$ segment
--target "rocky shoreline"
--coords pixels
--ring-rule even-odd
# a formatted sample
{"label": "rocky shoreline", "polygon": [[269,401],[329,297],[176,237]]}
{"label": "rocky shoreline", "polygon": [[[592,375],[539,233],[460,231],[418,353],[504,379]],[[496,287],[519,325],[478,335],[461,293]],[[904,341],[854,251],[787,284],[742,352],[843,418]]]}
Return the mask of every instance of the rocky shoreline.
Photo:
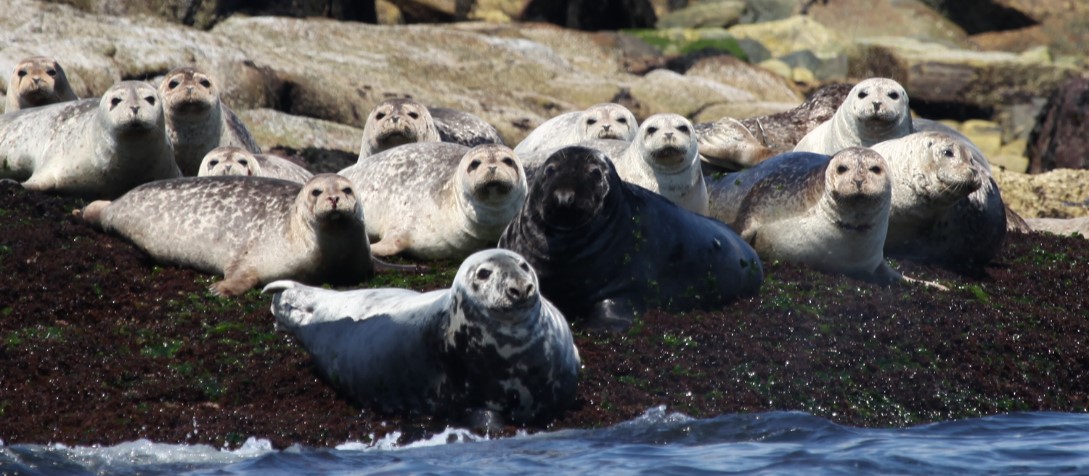
{"label": "rocky shoreline", "polygon": [[[903,262],[894,265],[909,276],[942,282],[953,290],[946,293],[919,286],[883,287],[790,265],[766,262],[767,279],[760,295],[714,312],[648,313],[627,333],[605,334],[576,330],[576,341],[584,362],[576,405],[550,426],[527,431],[603,427],[630,419],[659,404],[698,418],[741,411],[798,410],[854,426],[897,426],[1023,410],[1089,411],[1089,297],[1085,293],[1089,242],[1080,238],[1012,233],[996,262],[975,274]],[[111,444],[143,438],[161,442],[235,447],[250,437],[268,438],[278,449],[294,444],[322,447],[353,441],[368,442],[398,431],[402,442],[419,439],[458,423],[422,417],[384,415],[349,404],[316,376],[305,350],[273,327],[268,297],[252,291],[238,299],[218,299],[205,290],[214,278],[188,269],[155,265],[141,252],[119,238],[97,232],[68,215],[81,202],[0,185],[0,212],[5,224],[0,244],[0,439],[5,443]],[[445,262],[424,275],[383,274],[362,286],[398,286],[424,290],[448,286],[456,266]],[[520,429],[507,425],[496,434],[509,436]]]}

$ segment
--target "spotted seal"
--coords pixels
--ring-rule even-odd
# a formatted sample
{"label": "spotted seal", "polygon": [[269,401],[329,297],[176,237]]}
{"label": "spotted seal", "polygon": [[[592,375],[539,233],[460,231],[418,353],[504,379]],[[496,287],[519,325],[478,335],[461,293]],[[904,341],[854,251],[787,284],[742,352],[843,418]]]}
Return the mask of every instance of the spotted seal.
{"label": "spotted seal", "polygon": [[436,142],[406,144],[369,157],[339,172],[357,185],[367,217],[367,230],[372,239],[372,251],[377,257],[403,253],[426,259],[461,259],[475,251],[493,246],[513,216],[518,213],[525,198],[526,175],[517,157],[507,146],[488,144],[470,148],[457,144]]}
{"label": "spotted seal", "polygon": [[831,119],[818,126],[803,137],[795,147],[793,151],[826,154],[834,154],[842,149],[853,146],[868,147],[882,141],[904,136],[911,133],[913,129],[907,92],[897,81],[885,78],[870,78],[856,84]]}
{"label": "spotted seal", "polygon": [[202,70],[195,67],[188,66],[177,68],[167,73],[158,88],[164,100],[167,131],[175,150],[175,158],[183,175],[197,176],[204,156],[214,148],[222,146],[233,146],[242,148],[257,154],[260,149],[241,120],[221,101],[219,84]]}
{"label": "spotted seal", "polygon": [[240,294],[258,284],[280,279],[294,279],[310,283],[356,284],[374,274],[364,225],[362,208],[350,181],[334,174],[319,174],[305,184],[265,178],[231,176],[191,177],[153,182],[137,188],[113,201],[95,201],[75,214],[93,225],[127,238],[158,261],[192,267],[205,272],[224,275],[224,279],[213,284],[209,290],[218,295],[232,296]]}
{"label": "spotted seal", "polygon": [[8,81],[6,99],[6,114],[20,110],[63,102],[74,101],[78,98],[71,88],[64,70],[55,59],[41,56],[36,56],[22,59],[13,69]]}
{"label": "spotted seal", "polygon": [[826,272],[846,274],[857,279],[886,284],[900,281],[904,278],[886,263],[883,251],[887,232],[892,194],[892,182],[886,161],[881,155],[867,148],[850,147],[832,156],[801,152],[785,153],[767,160],[754,167],[710,181],[711,215],[733,226],[757,251],[763,259],[801,263]]}
{"label": "spotted seal", "polygon": [[638,122],[630,110],[620,104],[610,103],[600,103],[583,110],[564,113],[552,118],[539,125],[514,148],[515,153],[522,157],[540,153],[546,158],[553,151],[564,146],[576,144],[582,141],[594,139],[612,139],[630,142],[634,137],[638,128]]}
{"label": "spotted seal", "polygon": [[400,145],[421,142],[441,142],[441,137],[428,108],[414,100],[406,98],[396,98],[385,100],[377,104],[370,112],[364,126],[360,155],[360,159],[385,151]]}
{"label": "spotted seal", "polygon": [[27,109],[0,116],[0,178],[20,180],[27,189],[79,196],[90,199],[113,198],[143,183],[180,176],[171,145],[165,131],[162,102],[156,90],[146,82],[124,81],[112,86],[98,99],[83,99]]}
{"label": "spotted seal", "polygon": [[763,268],[755,251],[724,223],[684,210],[658,194],[622,181],[607,156],[599,150],[571,145],[550,155],[532,184],[524,205],[500,239],[499,246],[522,254],[538,272],[543,293],[571,320],[591,327],[622,328],[630,325],[637,314],[652,307],[674,312],[696,309],[718,309],[744,296],[756,295],[763,280]]}
{"label": "spotted seal", "polygon": [[287,159],[272,154],[255,154],[242,148],[230,146],[223,146],[209,151],[202,160],[198,176],[236,175],[275,178],[301,183],[305,183],[313,177],[312,173],[301,166]]}
{"label": "spotted seal", "polygon": [[477,116],[463,111],[448,108],[436,107],[427,107],[442,142],[456,143],[470,147],[486,144],[498,144],[503,145],[504,143],[497,129],[489,123]]}
{"label": "spotted seal", "polygon": [[294,335],[313,357],[318,371],[338,390],[360,404],[377,406],[381,411],[438,414],[456,414],[467,408],[492,410],[512,420],[525,422],[548,421],[574,402],[580,361],[568,323],[558,309],[541,296],[535,273],[523,258],[507,250],[490,249],[471,254],[461,265],[450,288],[423,293],[401,289],[366,289],[343,292],[303,286],[287,280],[266,285],[265,292],[275,292],[272,307],[278,327]]}

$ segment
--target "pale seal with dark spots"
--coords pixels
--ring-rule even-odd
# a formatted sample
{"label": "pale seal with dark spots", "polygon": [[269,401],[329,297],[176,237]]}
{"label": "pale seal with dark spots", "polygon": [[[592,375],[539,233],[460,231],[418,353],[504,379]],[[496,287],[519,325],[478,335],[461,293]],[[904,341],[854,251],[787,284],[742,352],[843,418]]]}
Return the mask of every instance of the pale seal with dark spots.
{"label": "pale seal with dark spots", "polygon": [[232,175],[261,177],[281,179],[299,183],[306,183],[315,175],[303,167],[287,159],[272,154],[256,154],[238,147],[226,146],[217,148],[207,153],[202,162],[197,176],[223,176]]}
{"label": "pale seal with dark spots", "polygon": [[524,259],[511,251],[492,249],[474,253],[461,264],[450,289],[421,293],[400,289],[366,289],[343,292],[303,286],[286,280],[269,284],[264,292],[276,292],[272,306],[278,327],[293,334],[313,357],[318,371],[338,390],[359,404],[374,406],[385,412],[422,413],[446,416],[477,409],[497,412],[507,418],[522,422],[546,422],[574,403],[580,360],[569,326],[561,313],[540,294],[536,275]]}
{"label": "pale seal with dark spots", "polygon": [[524,206],[501,237],[498,245],[523,255],[539,274],[543,294],[553,301],[570,320],[594,327],[619,328],[630,326],[638,313],[655,308],[677,313],[694,309],[718,309],[742,297],[756,295],[763,281],[763,268],[755,251],[724,223],[680,208],[656,193],[622,181],[607,156],[596,149],[574,146],[561,149],[548,158],[533,182]]}
{"label": "pale seal with dark spots", "polygon": [[0,115],[0,178],[23,180],[26,189],[72,195],[91,199],[116,197],[141,184],[156,180],[181,176],[165,129],[162,102],[156,90],[147,83],[135,81],[124,81],[109,88],[100,99],[86,99],[43,106]]}
{"label": "pale seal with dark spots", "polygon": [[434,107],[429,107],[428,110],[431,115],[442,142],[456,143],[470,147],[486,144],[498,144],[503,145],[504,143],[496,128],[478,116],[462,111],[448,108]]}
{"label": "pale seal with dark spots", "polygon": [[369,157],[339,172],[357,185],[367,217],[367,231],[372,240],[372,252],[377,256],[386,256],[402,253],[425,259],[461,259],[478,250],[493,247],[507,225],[522,206],[527,186],[525,173],[516,155],[506,146],[490,144],[469,148],[461,145],[440,142],[406,144]]}
{"label": "pale seal with dark spots", "polygon": [[11,113],[19,110],[63,102],[74,101],[78,99],[72,88],[62,67],[55,59],[41,56],[34,56],[22,60],[13,68],[7,86],[5,113]]}
{"label": "pale seal with dark spots", "polygon": [[304,185],[281,180],[253,177],[193,177],[153,182],[137,188],[114,201],[95,201],[75,214],[105,231],[116,233],[131,241],[157,261],[192,267],[205,272],[224,275],[224,279],[211,285],[211,291],[218,295],[238,295],[258,284],[280,279],[293,279],[315,284],[351,285],[372,277],[373,267],[363,220],[363,211],[350,181],[334,174],[319,174]]}
{"label": "pale seal with dark spots", "polygon": [[360,159],[406,144],[422,142],[440,142],[441,138],[428,108],[412,99],[405,98],[386,99],[376,105],[369,114],[364,126],[360,155]]}
{"label": "pale seal with dark spots", "polygon": [[197,176],[204,156],[213,149],[223,146],[233,146],[242,148],[257,154],[260,149],[243,123],[220,99],[218,83],[202,70],[194,67],[179,67],[167,73],[158,88],[164,100],[167,131],[175,150],[175,158],[182,173],[187,176]]}
{"label": "pale seal with dark spots", "polygon": [[634,115],[623,105],[612,103],[600,103],[581,111],[574,111],[558,115],[539,125],[513,149],[521,158],[533,154],[544,154],[545,158],[554,151],[562,147],[593,139],[612,139],[630,142],[635,136],[639,125]]}
{"label": "pale seal with dark spots", "polygon": [[818,126],[803,137],[795,147],[794,151],[815,153],[831,155],[845,148],[854,146],[869,147],[879,142],[904,136],[911,133],[913,129],[907,92],[897,81],[885,78],[870,78],[856,84],[831,119]]}

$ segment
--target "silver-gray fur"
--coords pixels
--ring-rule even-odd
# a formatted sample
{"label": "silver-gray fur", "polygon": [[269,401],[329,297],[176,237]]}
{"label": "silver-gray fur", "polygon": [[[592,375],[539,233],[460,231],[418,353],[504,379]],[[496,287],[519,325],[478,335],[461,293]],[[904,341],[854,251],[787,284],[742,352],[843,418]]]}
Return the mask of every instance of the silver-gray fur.
{"label": "silver-gray fur", "polygon": [[282,157],[270,154],[256,154],[238,147],[226,146],[214,149],[207,154],[202,161],[198,176],[225,176],[232,175],[261,177],[281,179],[299,183],[306,183],[315,175],[302,166]]}
{"label": "silver-gray fur", "polygon": [[[591,139],[615,139],[629,142],[634,138],[638,128],[638,123],[634,115],[624,106],[613,103],[602,103],[591,106],[585,110],[565,113],[554,117],[539,125],[513,149],[521,157],[538,154],[543,154],[541,161],[557,149]],[[535,166],[540,164],[530,164],[526,164]]]}

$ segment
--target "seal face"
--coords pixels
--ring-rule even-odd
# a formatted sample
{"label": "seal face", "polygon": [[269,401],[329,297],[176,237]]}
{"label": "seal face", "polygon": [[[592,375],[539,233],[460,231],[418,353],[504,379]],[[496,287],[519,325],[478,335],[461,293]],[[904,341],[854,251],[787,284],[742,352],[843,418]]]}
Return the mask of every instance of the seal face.
{"label": "seal face", "polygon": [[846,149],[831,157],[812,153],[787,153],[769,159],[752,168],[714,180],[709,185],[712,203],[711,215],[733,226],[756,250],[762,258],[802,263],[826,272],[841,273],[860,279],[882,283],[896,282],[904,279],[886,264],[883,254],[892,194],[892,184],[886,160],[870,149],[855,147]]}
{"label": "seal face", "polygon": [[375,406],[381,411],[452,415],[467,409],[485,409],[522,422],[548,422],[572,404],[575,398],[580,359],[566,320],[552,304],[541,296],[535,273],[523,258],[507,250],[490,249],[471,254],[461,265],[450,289],[421,293],[399,289],[367,289],[343,292],[308,287],[287,281],[273,282],[264,291],[275,291],[272,308],[278,327],[292,333],[314,358],[318,370],[329,383],[358,403]]}
{"label": "seal face", "polygon": [[658,194],[621,181],[611,161],[599,150],[576,146],[561,148],[547,159],[532,184],[525,204],[500,238],[499,246],[522,254],[538,272],[543,292],[571,319],[592,326],[616,328],[630,325],[636,314],[651,307],[678,312],[696,308],[714,309],[757,292],[762,281],[762,268],[756,253],[727,226],[718,221],[686,211]]}
{"label": "seal face", "polygon": [[627,148],[614,162],[618,173],[623,180],[643,187],[660,194],[687,210],[706,215],[709,211],[706,187],[699,164],[698,143],[691,122],[682,116],[674,114],[656,114],[646,119]]}
{"label": "seal face", "polygon": [[403,145],[369,157],[339,172],[354,182],[363,198],[368,232],[373,241],[372,250],[377,257],[403,253],[426,259],[461,259],[475,251],[493,246],[525,199],[526,183],[525,173],[516,155],[507,146],[487,144],[471,148],[456,144],[437,142],[426,142]]}
{"label": "seal face", "polygon": [[620,104],[610,103],[602,103],[590,107],[585,110],[565,113],[549,119],[533,130],[514,150],[521,157],[541,155],[545,158],[558,148],[594,139],[605,139],[631,142],[637,133],[638,124],[632,112]]}
{"label": "seal face", "polygon": [[306,183],[314,175],[303,167],[288,160],[274,155],[264,154],[254,154],[247,150],[231,146],[213,148],[202,160],[198,176],[228,176],[232,175],[274,178],[300,183]]}
{"label": "seal face", "polygon": [[887,78],[870,78],[859,83],[853,88],[832,118],[814,129],[799,141],[793,151],[833,154],[847,147],[856,146],[868,147],[882,141],[904,136],[913,132],[910,111],[908,107],[909,98],[903,87],[895,81]]}
{"label": "seal face", "polygon": [[72,90],[62,66],[54,58],[35,56],[21,60],[13,69],[9,78],[7,91],[5,112],[10,113],[23,109],[36,107],[79,99]]}
{"label": "seal face", "polygon": [[175,150],[175,157],[181,171],[185,176],[194,176],[198,174],[201,162],[205,155],[213,149],[222,146],[236,146],[257,154],[260,150],[240,119],[220,101],[218,83],[202,70],[194,67],[182,67],[169,71],[158,88],[165,102],[166,126]]}
{"label": "seal face", "polygon": [[980,166],[977,151],[970,143],[957,135],[934,131],[920,132],[874,145],[873,149],[887,158],[893,174],[892,204],[885,250],[888,255],[957,266],[978,267],[989,262],[1000,250],[1006,232],[1006,212],[998,189],[988,171]]}
{"label": "seal face", "polygon": [[363,212],[352,185],[347,179],[333,174],[320,174],[303,185],[280,180],[250,177],[195,177],[153,182],[137,188],[114,201],[95,201],[81,211],[82,218],[108,232],[115,232],[131,241],[158,261],[192,267],[205,272],[225,275],[224,280],[213,284],[211,290],[218,295],[237,295],[262,282],[288,278],[314,283],[353,284],[370,277],[373,271],[363,220]]}
{"label": "seal face", "polygon": [[23,186],[28,189],[80,196],[86,198],[114,198],[138,185],[151,181],[179,176],[171,145],[165,134],[162,102],[156,90],[146,83],[126,80],[113,86],[100,98],[66,102],[28,109],[0,116],[0,177],[24,180]]}
{"label": "seal face", "polygon": [[363,130],[363,141],[360,153],[361,159],[401,145],[419,142],[440,142],[441,138],[429,110],[421,104],[410,98],[386,99],[375,106],[369,114]]}

